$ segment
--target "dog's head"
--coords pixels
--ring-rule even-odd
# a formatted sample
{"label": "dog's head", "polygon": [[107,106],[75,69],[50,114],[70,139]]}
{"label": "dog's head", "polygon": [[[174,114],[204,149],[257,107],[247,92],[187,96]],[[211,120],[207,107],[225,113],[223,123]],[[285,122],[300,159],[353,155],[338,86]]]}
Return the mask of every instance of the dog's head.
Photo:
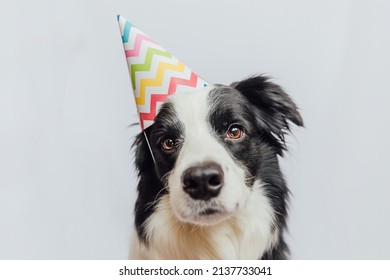
{"label": "dog's head", "polygon": [[170,96],[161,108],[153,124],[145,132],[155,159],[154,163],[144,134],[140,134],[135,141],[136,155],[136,164],[139,174],[138,198],[136,208],[136,225],[141,238],[144,234],[143,224],[153,212],[161,196],[168,196],[171,209],[177,219],[183,222],[199,225],[209,225],[216,224],[234,215],[244,207],[256,183],[260,182],[265,190],[265,194],[275,210],[276,223],[285,223],[286,203],[288,192],[278,165],[277,155],[281,155],[285,149],[284,135],[289,131],[289,121],[301,127],[303,123],[296,106],[288,95],[278,86],[272,83],[265,76],[256,76],[228,86],[216,85],[192,92],[184,93],[176,93]]}

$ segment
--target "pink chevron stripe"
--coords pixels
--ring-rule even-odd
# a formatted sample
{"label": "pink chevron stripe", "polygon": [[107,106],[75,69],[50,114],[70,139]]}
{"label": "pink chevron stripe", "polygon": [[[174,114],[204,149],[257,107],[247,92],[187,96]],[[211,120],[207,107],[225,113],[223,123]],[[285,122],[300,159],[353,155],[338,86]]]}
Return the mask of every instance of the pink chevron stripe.
{"label": "pink chevron stripe", "polygon": [[139,56],[139,54],[141,47],[141,43],[144,41],[148,41],[155,44],[150,38],[145,35],[141,34],[138,33],[136,36],[135,42],[133,50],[125,50],[125,53],[126,57],[130,57]]}
{"label": "pink chevron stripe", "polygon": [[151,97],[150,113],[144,113],[140,112],[140,117],[142,130],[144,129],[143,125],[143,121],[146,120],[148,120],[153,121],[156,115],[157,106],[157,102],[163,102],[167,98],[168,94],[152,94]]}
{"label": "pink chevron stripe", "polygon": [[193,72],[191,72],[191,75],[189,80],[184,79],[175,77],[171,78],[170,84],[169,85],[168,94],[174,93],[176,91],[177,85],[183,85],[192,87],[196,88],[198,76]]}

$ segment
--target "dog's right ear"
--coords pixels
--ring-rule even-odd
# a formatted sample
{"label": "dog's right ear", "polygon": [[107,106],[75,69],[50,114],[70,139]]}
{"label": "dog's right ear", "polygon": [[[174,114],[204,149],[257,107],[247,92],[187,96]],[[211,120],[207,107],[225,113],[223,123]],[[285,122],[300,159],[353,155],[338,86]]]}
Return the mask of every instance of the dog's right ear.
{"label": "dog's right ear", "polygon": [[256,120],[259,125],[267,132],[269,137],[276,144],[281,148],[277,151],[282,155],[282,151],[286,148],[284,138],[285,134],[290,131],[289,121],[298,126],[303,126],[303,121],[296,105],[286,92],[279,86],[269,81],[269,78],[265,76],[259,75],[232,84],[231,86],[240,92],[255,108]]}
{"label": "dog's right ear", "polygon": [[143,242],[147,242],[145,223],[148,218],[153,212],[154,204],[151,206],[151,202],[155,201],[161,191],[161,183],[156,175],[155,166],[146,138],[145,134],[141,132],[141,133],[137,135],[132,147],[134,149],[135,163],[139,179],[137,190],[138,194],[135,206],[135,226],[138,236]]}

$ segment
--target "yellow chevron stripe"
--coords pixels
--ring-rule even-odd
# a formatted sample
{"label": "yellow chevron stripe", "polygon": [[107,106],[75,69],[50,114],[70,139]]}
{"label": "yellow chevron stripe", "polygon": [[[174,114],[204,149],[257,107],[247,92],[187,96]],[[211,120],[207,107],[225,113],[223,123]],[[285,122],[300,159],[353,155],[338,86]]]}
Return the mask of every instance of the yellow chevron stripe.
{"label": "yellow chevron stripe", "polygon": [[185,66],[180,60],[177,65],[172,64],[167,62],[163,62],[159,63],[156,78],[145,79],[141,79],[140,82],[140,96],[136,98],[136,104],[139,105],[144,105],[145,103],[146,91],[146,87],[151,86],[161,86],[163,83],[164,74],[165,70],[173,70],[177,72],[182,73],[185,71]]}

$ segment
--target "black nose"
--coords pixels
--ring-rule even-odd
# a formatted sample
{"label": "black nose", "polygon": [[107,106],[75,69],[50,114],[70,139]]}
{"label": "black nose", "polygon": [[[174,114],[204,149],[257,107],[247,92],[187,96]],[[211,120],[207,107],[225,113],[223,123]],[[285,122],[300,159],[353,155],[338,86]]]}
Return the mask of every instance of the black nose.
{"label": "black nose", "polygon": [[223,181],[224,177],[222,169],[218,164],[212,162],[208,162],[195,166],[189,168],[183,172],[182,180],[183,186],[184,191],[190,195],[193,199],[207,200],[218,195],[223,185]]}

